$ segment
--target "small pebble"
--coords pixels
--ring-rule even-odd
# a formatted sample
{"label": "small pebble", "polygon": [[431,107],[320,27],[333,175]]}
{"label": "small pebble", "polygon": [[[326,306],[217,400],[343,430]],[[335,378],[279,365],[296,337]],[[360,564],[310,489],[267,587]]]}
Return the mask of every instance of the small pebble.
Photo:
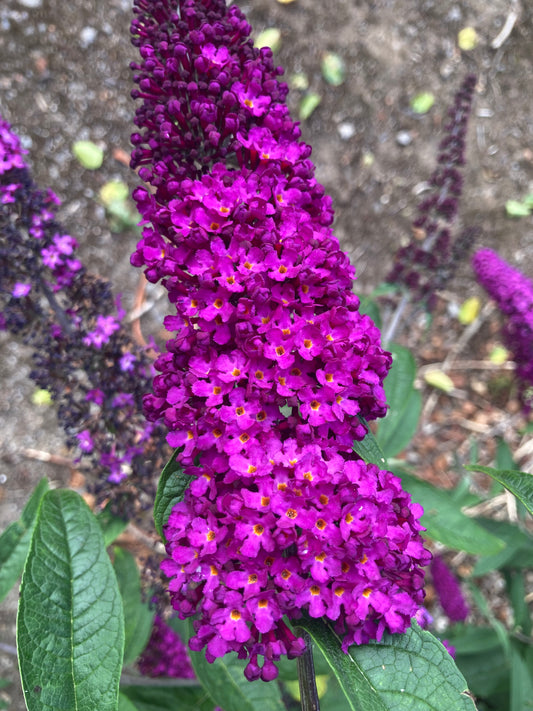
{"label": "small pebble", "polygon": [[412,140],[412,136],[410,132],[405,130],[401,130],[396,135],[396,141],[400,146],[405,147],[411,144]]}
{"label": "small pebble", "polygon": [[80,41],[83,48],[89,47],[95,40],[97,36],[97,31],[94,27],[86,26],[81,30],[80,35]]}
{"label": "small pebble", "polygon": [[337,129],[340,137],[343,140],[348,140],[354,136],[356,132],[356,126],[351,122],[343,122],[338,125]]}
{"label": "small pebble", "polygon": [[19,4],[20,4],[27,8],[37,8],[42,6],[42,0],[18,0]]}

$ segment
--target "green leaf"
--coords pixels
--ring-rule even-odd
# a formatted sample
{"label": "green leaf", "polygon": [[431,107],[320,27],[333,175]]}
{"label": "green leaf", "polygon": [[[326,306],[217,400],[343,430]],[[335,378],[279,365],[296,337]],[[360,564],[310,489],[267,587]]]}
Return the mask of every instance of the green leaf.
{"label": "green leaf", "polygon": [[102,165],[104,157],[104,151],[93,142],[85,140],[81,140],[75,142],[72,146],[72,151],[75,157],[84,169],[93,170],[99,169]]}
{"label": "green leaf", "polygon": [[484,466],[476,465],[471,465],[464,468],[471,471],[480,471],[490,476],[496,481],[500,483],[522,502],[532,516],[533,514],[533,475],[524,472],[513,470],[499,470]]}
{"label": "green leaf", "polygon": [[514,628],[526,635],[531,635],[532,623],[527,600],[527,592],[525,584],[525,570],[513,570],[505,572],[505,578],[510,601],[512,606],[513,612]]}
{"label": "green leaf", "polygon": [[258,48],[269,47],[274,54],[280,51],[281,45],[281,33],[279,29],[274,27],[270,27],[262,31],[257,37],[254,42],[254,46]]}
{"label": "green leaf", "polygon": [[413,500],[421,504],[425,510],[421,522],[426,528],[428,537],[443,544],[452,549],[480,555],[491,555],[503,549],[505,545],[504,541],[489,533],[474,520],[464,515],[449,493],[411,475],[403,469],[393,468],[394,473],[401,477],[404,489],[410,493]]}
{"label": "green leaf", "polygon": [[521,202],[514,200],[508,200],[505,205],[506,214],[511,217],[525,217],[530,215],[531,211],[529,204]]}
{"label": "green leaf", "polygon": [[530,548],[533,552],[533,538],[522,531],[516,526],[504,521],[496,521],[492,519],[484,519],[478,518],[477,522],[491,534],[504,541],[506,545],[502,550],[489,556],[482,556],[476,563],[472,572],[472,577],[478,577],[484,575],[493,570],[497,570],[508,567],[516,567],[516,558],[519,551],[527,552]]}
{"label": "green leaf", "polygon": [[203,688],[186,686],[159,687],[155,686],[121,686],[121,696],[123,695],[133,704],[136,711],[213,711],[213,703]]}
{"label": "green leaf", "polygon": [[382,321],[378,303],[376,301],[372,296],[364,296],[360,297],[359,312],[364,315],[368,315],[379,329],[382,327]]}
{"label": "green leaf", "polygon": [[50,406],[53,402],[51,393],[49,390],[38,388],[36,388],[32,394],[31,398],[32,404],[41,407],[46,407]]}
{"label": "green leaf", "polygon": [[511,652],[511,681],[510,704],[510,711],[533,711],[533,677],[531,669],[526,662],[524,645],[520,645],[513,641]]}
{"label": "green leaf", "polygon": [[153,624],[154,612],[150,610],[148,605],[142,602],[140,576],[137,564],[133,556],[127,551],[119,547],[115,547],[113,564],[123,605],[125,626],[124,666],[132,664],[143,651],[149,640]]}
{"label": "green leaf", "polygon": [[182,472],[181,465],[176,461],[176,457],[179,451],[178,447],[173,453],[162,471],[158,486],[154,504],[154,521],[156,529],[161,538],[165,540],[163,529],[167,522],[173,507],[177,503],[183,500],[184,494],[192,478]]}
{"label": "green leaf", "polygon": [[474,27],[467,26],[458,32],[457,40],[459,48],[464,51],[470,51],[476,47],[479,42],[479,38],[476,31]]}
{"label": "green leaf", "polygon": [[54,490],[44,494],[23,575],[17,621],[17,642],[23,690],[28,711],[96,711],[115,711],[118,703],[118,687],[122,663],[124,639],[123,609],[117,583],[105,546],[100,526],[80,495],[70,490]]}
{"label": "green leaf", "polygon": [[493,649],[501,649],[501,644],[498,636],[493,628],[489,627],[475,627],[470,625],[460,624],[449,627],[446,631],[446,637],[456,649],[456,654],[464,656],[471,655],[478,655],[482,652],[486,652]]}
{"label": "green leaf", "polygon": [[416,431],[422,407],[421,393],[413,387],[416,374],[416,364],[413,355],[407,348],[391,343],[388,348],[393,353],[393,363],[384,384],[387,401],[389,408],[386,417],[378,424],[377,439],[386,457],[393,457],[404,449],[410,442]]}
{"label": "green leaf", "polygon": [[10,524],[0,536],[0,601],[3,600],[22,574],[30,543],[38,511],[43,495],[48,489],[48,479],[42,478],[31,495],[23,511],[19,520]]}
{"label": "green leaf", "polygon": [[387,711],[387,707],[381,698],[379,693],[364,670],[353,657],[350,649],[348,655],[342,652],[340,639],[327,624],[320,620],[308,618],[298,622],[298,626],[307,631],[315,644],[325,657],[343,692],[346,711]]}
{"label": "green leaf", "polygon": [[496,633],[506,657],[510,657],[510,639],[507,631],[503,624],[496,617],[489,603],[479,588],[478,588],[471,579],[466,581],[472,598],[475,604],[478,608],[478,611],[482,613],[489,622]]}
{"label": "green leaf", "polygon": [[375,464],[380,468],[387,466],[386,458],[380,446],[365,420],[362,417],[358,416],[361,423],[365,426],[367,433],[363,440],[355,440],[352,445],[353,449],[365,462]]}
{"label": "green leaf", "polygon": [[410,103],[411,108],[415,113],[420,114],[424,114],[428,112],[434,104],[435,100],[434,95],[430,92],[421,92],[412,99]]}
{"label": "green leaf", "polygon": [[446,393],[452,392],[454,388],[454,384],[450,377],[446,373],[441,370],[434,369],[427,371],[424,375],[424,380],[431,386],[441,390]]}
{"label": "green leaf", "polygon": [[128,521],[116,516],[111,512],[109,504],[96,516],[98,522],[100,525],[103,533],[105,546],[109,546],[126,528],[128,524]]}
{"label": "green leaf", "polygon": [[[509,694],[509,664],[504,654],[496,633],[483,627],[482,632],[491,632],[491,637],[485,635],[487,642],[487,647],[476,647],[475,651],[466,641],[466,651],[462,651],[462,636],[456,637],[453,631],[455,627],[447,630],[446,637],[450,643],[456,647],[456,662],[461,672],[466,678],[469,688],[476,697],[493,699],[496,694],[507,698]],[[495,704],[494,709],[507,708],[499,704]],[[467,628],[467,638],[474,628]]]}
{"label": "green leaf", "polygon": [[[195,652],[189,650],[190,659],[196,676],[211,698],[213,705],[222,707],[226,711],[285,711],[285,707],[281,699],[281,693],[278,684],[274,682],[264,683],[250,683],[244,675],[245,660],[240,660],[233,654],[216,659],[213,664],[208,663],[203,651]],[[193,636],[192,623],[188,619],[187,624],[187,633],[181,636],[189,639]]]}
{"label": "green leaf", "polygon": [[346,67],[344,61],[340,55],[332,52],[327,52],[323,57],[321,64],[321,71],[326,82],[333,86],[338,86],[342,85],[346,77]]}
{"label": "green leaf", "polygon": [[99,194],[100,199],[105,207],[108,207],[116,202],[125,202],[129,196],[129,187],[125,182],[117,180],[107,181],[100,189]]}
{"label": "green leaf", "polygon": [[467,684],[443,645],[432,634],[422,630],[413,620],[413,626],[403,634],[385,634],[381,641],[350,647],[347,654],[342,653],[339,639],[329,626],[318,620],[307,619],[301,626],[307,630],[326,657],[346,696],[345,711],[414,711],[474,711],[475,706],[467,693]]}
{"label": "green leaf", "polygon": [[119,698],[118,711],[138,711],[137,707],[133,704],[131,700],[121,692],[119,694]]}
{"label": "green leaf", "polygon": [[462,325],[469,325],[475,321],[479,314],[481,306],[481,300],[475,296],[467,299],[461,304],[457,317],[459,321]]}
{"label": "green leaf", "polygon": [[304,121],[308,119],[322,101],[322,97],[318,94],[314,92],[310,92],[305,94],[300,103],[299,108],[299,120]]}

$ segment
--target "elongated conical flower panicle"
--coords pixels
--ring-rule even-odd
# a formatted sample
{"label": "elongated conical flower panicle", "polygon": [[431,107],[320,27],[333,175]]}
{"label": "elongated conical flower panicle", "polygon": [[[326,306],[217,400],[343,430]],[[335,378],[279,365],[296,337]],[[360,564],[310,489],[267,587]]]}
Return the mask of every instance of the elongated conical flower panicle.
{"label": "elongated conical flower panicle", "polygon": [[[128,500],[132,506],[138,506],[140,477],[148,489],[153,469],[147,461],[152,458],[159,464],[166,456],[154,424],[146,422],[142,414],[142,397],[150,389],[153,372],[152,362],[144,350],[133,345],[125,327],[121,323],[124,313],[114,298],[109,283],[87,272],[76,255],[77,242],[56,221],[57,197],[50,191],[42,191],[35,184],[25,163],[19,140],[7,123],[0,118],[0,327],[18,336],[33,349],[33,368],[31,376],[38,386],[49,391],[58,408],[59,420],[67,435],[68,444],[77,447],[81,457],[80,467],[91,472],[92,486],[117,502]],[[128,485],[116,487],[129,477]]]}
{"label": "elongated conical flower panicle", "polygon": [[138,0],[132,31],[143,61],[133,66],[142,104],[137,111],[133,164],[155,190],[137,189],[134,197],[147,225],[131,263],[144,267],[148,279],[164,283],[175,311],[165,319],[165,327],[175,334],[158,360],[153,393],[144,399],[147,416],[168,427],[168,443],[179,448],[178,459],[192,480],[182,502],[174,507],[165,531],[169,558],[162,567],[169,576],[173,603],[182,618],[196,614],[192,649],[205,649],[208,661],[232,651],[247,659],[246,677],[272,679],[277,675],[276,659],[301,655],[305,645],[283,622],[284,615],[297,620],[305,610],[313,617],[328,617],[344,637],[344,647],[381,637],[384,630],[405,631],[423,598],[421,567],[430,559],[420,539],[420,507],[412,504],[393,475],[361,461],[351,446],[367,432],[360,418],[374,419],[386,413],[383,385],[392,357],[381,348],[379,331],[368,317],[360,314],[352,286],[355,272],[331,231],[331,202],[315,179],[309,147],[299,141],[300,132],[284,104],[286,86],[278,82],[269,49],[254,50],[242,11],[218,1]]}
{"label": "elongated conical flower panicle", "polygon": [[460,583],[441,556],[435,555],[431,562],[431,572],[433,580],[433,584],[441,605],[444,612],[451,622],[464,622],[468,616],[470,611],[461,590]]}
{"label": "elongated conical flower panicle", "polygon": [[412,224],[416,237],[397,252],[393,268],[387,277],[388,282],[404,286],[413,293],[416,300],[423,303],[430,309],[434,306],[435,294],[450,279],[461,260],[468,254],[477,231],[472,228],[464,230],[454,242],[451,228],[456,218],[463,186],[463,177],[460,171],[465,162],[466,133],[477,78],[473,75],[467,75],[455,97],[454,103],[448,112],[448,122],[444,125],[445,135],[439,146],[438,166],[429,180],[430,194],[418,206],[418,216]]}
{"label": "elongated conical flower panicle", "polygon": [[533,281],[507,263],[494,251],[487,249],[481,249],[473,256],[472,265],[478,281],[496,303],[504,317],[503,336],[505,344],[511,353],[516,364],[516,373],[520,382],[520,396],[525,410],[529,412],[533,407]]}

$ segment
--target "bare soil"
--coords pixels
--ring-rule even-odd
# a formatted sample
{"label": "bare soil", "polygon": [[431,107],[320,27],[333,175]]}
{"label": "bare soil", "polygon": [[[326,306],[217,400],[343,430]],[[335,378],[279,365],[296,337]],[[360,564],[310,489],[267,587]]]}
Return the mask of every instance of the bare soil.
{"label": "bare soil", "polygon": [[[470,125],[464,192],[458,227],[477,224],[482,230],[481,241],[533,277],[533,217],[511,220],[504,211],[505,202],[533,193],[533,119],[530,88],[533,76],[533,5],[509,0],[416,0],[330,0],[296,0],[288,5],[271,0],[240,2],[257,34],[268,26],[281,29],[281,48],[276,56],[290,80],[295,73],[306,73],[310,89],[322,95],[322,102],[302,127],[305,140],[312,145],[318,178],[335,201],[337,234],[358,270],[357,291],[367,293],[386,276],[396,250],[409,238],[421,183],[432,173],[446,110],[466,73],[475,72],[479,79]],[[97,191],[109,179],[126,180],[133,188],[136,179],[120,157],[128,151],[133,106],[128,64],[136,56],[129,44],[130,1],[119,0],[2,0],[0,7],[0,111],[24,140],[38,184],[51,187],[63,201],[60,215],[66,230],[80,240],[82,258],[93,271],[112,279],[127,309],[132,305],[139,275],[128,264],[136,236],[112,233]],[[17,518],[32,487],[46,474],[56,487],[73,483],[70,468],[40,461],[28,449],[68,457],[52,410],[33,405],[27,349],[0,333],[0,528]],[[427,420],[438,425],[422,431],[409,457],[423,475],[446,486],[454,483],[449,469],[452,453],[469,435],[463,421],[476,421],[485,435],[499,418],[517,409],[512,389],[495,402],[486,389],[487,375],[465,367],[451,373],[462,396],[437,398]],[[479,292],[466,262],[450,286],[420,357],[420,364],[443,360],[463,330],[451,321],[449,304]],[[85,171],[71,154],[72,141],[87,138],[105,147],[104,167],[94,172]],[[497,340],[495,316],[488,314],[479,332],[466,345],[458,360],[486,358],[491,340]],[[321,58],[327,51],[339,53],[347,64],[347,78],[341,87],[328,86],[320,73]],[[24,709],[13,656],[0,650],[0,675],[15,680],[2,697],[10,701],[10,710]],[[16,596],[14,591],[0,608],[0,643],[14,645]],[[431,91],[437,99],[429,113],[419,117],[410,110],[410,100],[421,91]],[[469,53],[458,50],[457,33],[467,25],[476,29],[480,44]],[[500,48],[492,47],[512,10],[519,18]],[[291,91],[289,105],[297,113],[302,91]],[[493,451],[490,436],[481,439],[487,460]],[[408,343],[419,333],[414,328],[403,336]]]}

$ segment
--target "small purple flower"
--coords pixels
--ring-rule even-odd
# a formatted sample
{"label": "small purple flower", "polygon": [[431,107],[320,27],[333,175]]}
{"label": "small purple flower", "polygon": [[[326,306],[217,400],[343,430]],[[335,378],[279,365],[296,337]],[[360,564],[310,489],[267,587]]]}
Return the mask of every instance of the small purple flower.
{"label": "small purple flower", "polygon": [[455,659],[456,654],[456,650],[454,646],[449,643],[448,640],[441,640],[443,645],[451,656],[451,657]]}
{"label": "small purple flower", "polygon": [[12,296],[18,299],[27,296],[31,290],[31,284],[25,283],[16,282],[13,287],[12,292]]}
{"label": "small purple flower", "polygon": [[86,345],[93,345],[97,348],[101,348],[103,344],[108,342],[112,334],[119,330],[120,326],[119,324],[112,315],[104,316],[99,314],[96,319],[96,327],[93,331],[89,332],[83,340]]}

